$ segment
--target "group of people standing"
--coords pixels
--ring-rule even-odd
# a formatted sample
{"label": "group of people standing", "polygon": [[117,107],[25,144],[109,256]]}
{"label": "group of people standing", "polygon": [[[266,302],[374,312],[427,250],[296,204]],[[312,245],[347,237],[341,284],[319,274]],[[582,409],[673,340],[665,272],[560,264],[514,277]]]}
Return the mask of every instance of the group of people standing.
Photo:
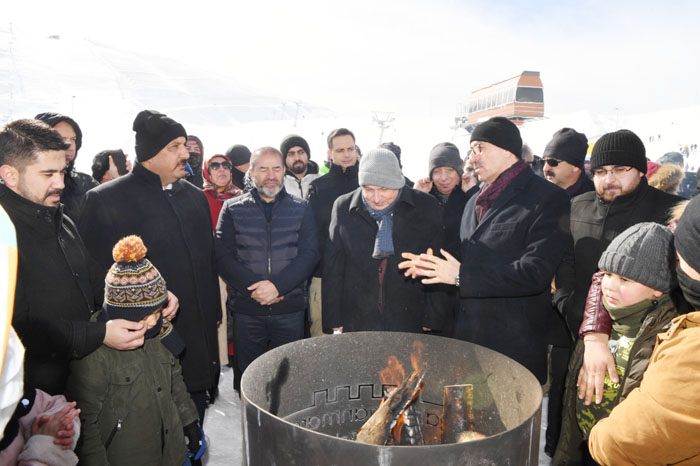
{"label": "group of people standing", "polygon": [[[67,457],[76,446],[78,409],[83,428],[76,448],[82,464],[196,464],[205,447],[202,425],[206,405],[215,400],[221,364],[228,363],[229,344],[233,344],[235,383],[254,360],[269,349],[310,336],[368,330],[434,333],[487,346],[523,364],[543,383],[550,381],[547,448],[555,464],[638,464],[697,460],[700,446],[689,434],[700,416],[681,405],[697,401],[689,387],[697,363],[683,348],[693,348],[700,292],[700,261],[693,246],[700,232],[700,200],[672,211],[683,199],[648,186],[647,163],[644,144],[627,129],[603,135],[592,148],[589,176],[584,166],[588,149],[587,136],[568,127],[556,132],[544,150],[541,177],[525,159],[519,128],[506,118],[492,118],[473,129],[467,158],[450,141],[437,144],[427,157],[427,176],[414,183],[402,174],[400,147],[390,142],[359,156],[354,134],[342,127],[327,136],[327,173],[321,174],[305,138],[290,134],[276,147],[247,148],[236,144],[222,154],[205,157],[202,141],[166,115],[145,109],[134,120],[136,160],[132,167],[122,151],[105,151],[94,158],[93,178],[75,171],[74,162],[83,137],[75,120],[52,112],[7,124],[0,132],[0,202],[17,230],[19,261],[12,324],[25,348],[24,397],[4,431],[2,455],[43,454],[53,449]],[[31,400],[66,394],[59,411],[33,410]],[[649,411],[642,427],[630,421],[631,412]],[[17,427],[28,419],[40,419],[28,433]],[[30,450],[42,434],[56,440]],[[680,375],[674,367],[690,367]]]}

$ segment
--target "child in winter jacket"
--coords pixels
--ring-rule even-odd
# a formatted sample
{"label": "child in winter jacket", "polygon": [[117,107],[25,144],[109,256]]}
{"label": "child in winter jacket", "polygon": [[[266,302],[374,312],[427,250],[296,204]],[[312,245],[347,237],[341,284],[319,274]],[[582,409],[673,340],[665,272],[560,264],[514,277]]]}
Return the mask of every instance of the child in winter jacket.
{"label": "child in winter jacket", "polygon": [[189,464],[187,438],[191,452],[202,450],[202,433],[197,421],[197,410],[186,389],[181,372],[181,367],[175,354],[182,350],[182,341],[178,341],[171,324],[161,321],[161,310],[168,300],[165,280],[145,256],[147,251],[141,239],[135,235],[119,240],[113,250],[114,263],[105,280],[105,298],[101,318],[107,320],[119,318],[141,323],[147,327],[143,346],[134,350],[120,351],[104,345],[89,355],[72,363],[67,395],[76,401],[81,409],[82,437],[77,451],[81,465],[144,466]]}
{"label": "child in winter jacket", "polygon": [[615,361],[616,374],[606,375],[602,396],[599,402],[591,404],[585,400],[584,393],[578,393],[577,380],[585,352],[591,350],[579,339],[569,364],[562,418],[562,429],[559,441],[553,460],[553,465],[570,465],[589,464],[591,460],[584,440],[594,425],[603,418],[640,383],[656,341],[656,334],[663,330],[678,313],[670,292],[676,288],[675,263],[675,251],[673,245],[673,235],[669,229],[656,223],[647,222],[634,225],[617,236],[601,256],[598,266],[604,274],[601,285],[603,304],[613,322],[607,346]]}

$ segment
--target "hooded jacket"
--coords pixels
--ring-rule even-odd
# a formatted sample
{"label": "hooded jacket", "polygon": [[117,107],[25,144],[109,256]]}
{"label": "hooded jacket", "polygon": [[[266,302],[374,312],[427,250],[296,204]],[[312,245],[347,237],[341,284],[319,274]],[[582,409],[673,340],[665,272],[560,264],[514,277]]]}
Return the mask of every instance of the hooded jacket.
{"label": "hooded jacket", "polygon": [[310,183],[322,175],[318,173],[318,165],[313,161],[309,160],[307,167],[307,172],[300,181],[288,168],[284,178],[284,183],[287,193],[298,197],[304,199],[308,198]]}

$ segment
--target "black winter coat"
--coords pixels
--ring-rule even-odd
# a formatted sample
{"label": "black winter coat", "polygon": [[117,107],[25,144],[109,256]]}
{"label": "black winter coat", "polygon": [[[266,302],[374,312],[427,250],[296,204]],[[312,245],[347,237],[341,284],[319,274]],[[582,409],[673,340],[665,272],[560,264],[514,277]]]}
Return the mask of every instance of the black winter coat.
{"label": "black winter coat", "polygon": [[147,256],[161,273],[171,291],[178,297],[180,306],[174,321],[175,328],[185,341],[186,348],[181,357],[184,379],[189,392],[206,390],[216,385],[219,373],[217,330],[217,323],[221,318],[221,311],[218,280],[215,268],[214,245],[209,207],[204,193],[187,181],[179,180],[173,183],[171,190],[165,191],[157,174],[136,163],[132,172],[93,189],[86,196],[79,228],[88,250],[106,272],[113,262],[112,249],[118,240],[132,234],[141,236],[148,251]]}
{"label": "black winter coat", "polygon": [[308,199],[311,204],[318,230],[319,248],[321,252],[321,259],[314,273],[314,277],[320,277],[323,269],[323,255],[325,251],[325,246],[329,236],[329,227],[331,220],[331,214],[334,203],[339,196],[350,192],[359,187],[358,180],[359,161],[354,166],[348,167],[344,173],[342,167],[338,165],[332,164],[328,173],[314,180],[309,187]]}
{"label": "black winter coat", "polygon": [[448,304],[440,287],[422,285],[419,279],[406,278],[398,267],[402,252],[423,252],[430,247],[437,251],[443,246],[442,209],[433,197],[405,186],[394,208],[393,223],[394,255],[384,260],[372,258],[378,226],[376,221],[372,219],[363,204],[361,196],[361,188],[339,197],[334,206],[330,228],[330,238],[326,247],[322,292],[322,306],[324,330],[329,331],[337,327],[344,327],[344,332],[378,330],[414,332],[421,332],[423,326],[433,329],[441,329],[444,313]]}
{"label": "black winter coat", "polygon": [[572,335],[577,335],[582,321],[584,307],[593,274],[597,271],[600,257],[610,243],[619,233],[640,222],[654,222],[666,225],[670,219],[669,210],[683,199],[648,186],[646,177],[642,177],[639,186],[631,193],[617,197],[610,203],[605,202],[593,191],[585,193],[574,198],[571,205],[570,236],[565,257],[557,273],[557,290],[554,297],[555,304],[565,319]]}
{"label": "black winter coat", "polygon": [[570,206],[569,199],[564,190],[537,176],[529,168],[516,176],[488,210],[480,223],[474,211],[476,195],[469,200],[462,218],[460,285],[461,307],[455,319],[455,337],[467,341],[482,345],[511,357],[525,366],[543,383],[547,376],[546,344],[545,339],[547,315],[551,308],[550,283],[564,253],[565,229],[562,225]]}
{"label": "black winter coat", "polygon": [[[222,277],[231,288],[229,303],[232,312],[253,315],[281,314],[304,310],[306,306],[306,282],[310,277],[319,259],[317,234],[312,211],[307,201],[290,195],[283,189],[272,203],[267,205],[259,196],[256,188],[250,192],[227,200],[221,211],[216,231],[216,251],[218,267]],[[249,286],[261,280],[271,280],[284,300],[271,306],[262,306],[250,297]],[[269,218],[265,209],[269,209]]]}
{"label": "black winter coat", "polygon": [[443,224],[445,231],[445,236],[446,250],[455,257],[459,257],[460,249],[460,231],[462,215],[467,202],[472,195],[479,191],[478,185],[465,192],[461,190],[461,184],[458,184],[449,195],[445,203],[438,191],[434,186],[430,192],[438,201],[443,208]]}
{"label": "black winter coat", "polygon": [[62,206],[49,207],[34,203],[20,196],[0,183],[0,202],[14,224],[17,236],[18,254],[18,267],[13,319],[13,326],[25,347],[24,386],[25,392],[39,388],[50,394],[60,394],[64,392],[69,370],[70,360],[83,357],[100,347],[105,335],[105,323],[89,323],[90,316],[101,306],[103,296],[104,274],[89,256],[73,222],[64,215]]}
{"label": "black winter coat", "polygon": [[83,199],[88,190],[100,185],[92,176],[71,169],[64,176],[64,181],[65,187],[61,196],[61,201],[64,205],[64,214],[68,215],[75,224],[79,223],[80,216]]}

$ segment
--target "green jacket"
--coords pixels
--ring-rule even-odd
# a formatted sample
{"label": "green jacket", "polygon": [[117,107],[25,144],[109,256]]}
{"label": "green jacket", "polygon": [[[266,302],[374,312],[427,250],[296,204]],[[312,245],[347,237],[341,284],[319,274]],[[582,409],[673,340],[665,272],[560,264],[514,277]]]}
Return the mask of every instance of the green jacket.
{"label": "green jacket", "polygon": [[[628,364],[624,376],[620,381],[620,387],[614,405],[619,404],[634,388],[638,387],[649,364],[649,360],[656,342],[656,335],[662,331],[678,314],[672,298],[658,306],[650,308],[645,315],[644,320],[630,351]],[[583,363],[584,349],[584,343],[579,338],[569,362],[563,401],[561,434],[552,462],[553,466],[574,466],[582,464],[582,447],[584,439],[576,419],[576,399],[578,395],[577,382],[578,375]]]}
{"label": "green jacket", "polygon": [[182,427],[198,420],[197,410],[186,389],[178,360],[163,345],[158,338],[146,339],[143,347],[129,351],[118,351],[103,345],[88,356],[72,362],[67,392],[68,399],[77,401],[77,407],[81,409],[82,433],[77,452],[82,466],[126,465],[130,466],[183,465],[188,455]]}

